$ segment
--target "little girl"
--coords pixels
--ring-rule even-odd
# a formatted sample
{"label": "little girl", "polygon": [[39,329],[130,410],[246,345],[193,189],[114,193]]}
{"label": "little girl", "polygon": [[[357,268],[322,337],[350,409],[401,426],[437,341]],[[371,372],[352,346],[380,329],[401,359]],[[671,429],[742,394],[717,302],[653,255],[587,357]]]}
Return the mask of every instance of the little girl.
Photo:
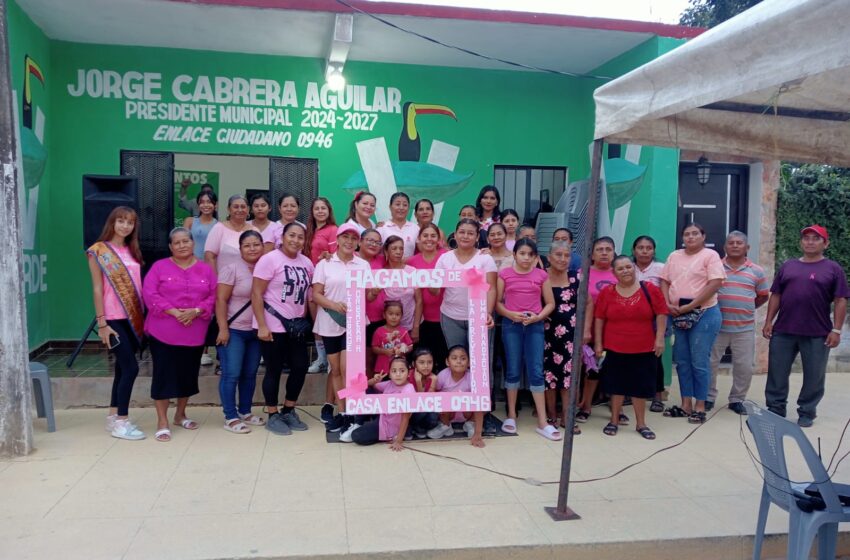
{"label": "little girl", "polygon": [[[437,385],[437,377],[433,372],[434,358],[432,353],[428,348],[420,347],[413,353],[413,368],[410,372],[408,382],[413,385],[417,392],[435,392]],[[433,412],[412,413],[411,422],[412,433],[418,440],[427,437],[427,432],[438,425],[438,414]]]}
{"label": "little girl", "polygon": [[412,348],[413,342],[408,331],[400,325],[403,314],[403,307],[400,301],[394,300],[387,300],[384,305],[383,317],[386,324],[377,328],[372,338],[371,344],[373,353],[376,357],[373,372],[384,374],[389,371],[390,359],[397,356],[404,356]]}
{"label": "little girl", "polygon": [[[456,345],[450,348],[446,363],[448,367],[442,370],[437,376],[436,390],[446,392],[470,392],[471,389],[468,352],[463,345]],[[465,419],[463,429],[471,439],[471,444],[476,447],[484,447],[482,436],[484,411],[458,412]],[[432,439],[439,439],[445,436],[451,435],[455,432],[451,422],[456,413],[453,411],[440,413],[439,418],[440,423],[434,428],[427,432],[427,436]]]}
{"label": "little girl", "polygon": [[[378,419],[370,420],[352,432],[351,437],[353,442],[362,445],[369,445],[382,441],[390,441],[390,448],[394,451],[401,451],[411,415],[410,413],[396,413],[392,414],[381,414]],[[395,356],[389,362],[389,373],[390,379],[386,381],[378,381],[382,376],[378,374],[369,382],[377,392],[388,394],[403,394],[416,392],[414,386],[408,382],[408,365],[406,359],[402,356]]]}

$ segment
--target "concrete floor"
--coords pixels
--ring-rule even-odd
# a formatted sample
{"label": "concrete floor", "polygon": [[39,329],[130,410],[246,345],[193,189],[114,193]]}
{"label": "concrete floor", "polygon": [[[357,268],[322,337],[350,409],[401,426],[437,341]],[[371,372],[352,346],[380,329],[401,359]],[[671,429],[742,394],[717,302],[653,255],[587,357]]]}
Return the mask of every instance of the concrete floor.
{"label": "concrete floor", "polygon": [[[693,427],[684,421],[647,413],[659,439],[645,442],[629,426],[614,438],[602,435],[607,409],[598,406],[576,442],[569,504],[581,517],[580,521],[553,522],[543,508],[555,504],[557,485],[537,486],[409,450],[393,454],[384,444],[366,448],[345,444],[326,444],[321,424],[303,415],[311,430],[288,437],[273,436],[261,428],[246,436],[224,432],[219,408],[194,407],[189,414],[203,425],[197,432],[175,428],[171,443],[118,441],[103,431],[104,410],[57,410],[57,433],[46,433],[44,420],[35,420],[37,451],[28,457],[0,462],[0,557],[7,559],[189,559],[311,557],[378,557],[407,550],[403,557],[500,558],[561,558],[570,552],[589,558],[749,558],[762,482],[739,439],[739,416],[722,409],[689,440],[610,480],[582,484],[580,480],[605,476],[683,438]],[[411,446],[521,477],[557,481],[562,446],[535,435],[528,409],[519,418],[520,437],[488,439],[484,449],[474,449],[466,441],[415,443]],[[815,443],[818,436],[827,461],[848,418],[844,396],[850,392],[850,374],[831,374],[817,423],[807,433]],[[769,517],[768,532],[780,534],[787,532],[787,515],[775,510]],[[143,430],[153,433],[155,416],[150,408],[131,412]],[[771,557],[784,556],[784,539],[772,538],[765,553]],[[841,464],[835,480],[850,482],[850,459]],[[760,401],[765,377],[755,377],[751,395]],[[841,535],[840,553],[850,552],[850,534]],[[721,395],[728,391],[729,377],[720,377]],[[793,375],[792,394],[799,389],[800,375]]]}

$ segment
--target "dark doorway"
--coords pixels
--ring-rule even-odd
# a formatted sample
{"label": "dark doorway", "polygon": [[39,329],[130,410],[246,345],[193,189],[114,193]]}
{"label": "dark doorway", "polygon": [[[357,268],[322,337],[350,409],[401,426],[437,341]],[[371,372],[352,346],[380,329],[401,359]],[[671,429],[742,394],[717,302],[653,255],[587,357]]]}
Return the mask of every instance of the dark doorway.
{"label": "dark doorway", "polygon": [[748,181],[749,168],[745,165],[712,165],[710,180],[706,185],[700,185],[697,180],[696,163],[682,162],[679,169],[679,193],[676,236],[681,245],[680,232],[686,223],[695,222],[703,226],[706,233],[706,245],[722,254],[722,248],[727,234],[731,231],[738,230],[747,233]]}
{"label": "dark doorway", "polygon": [[535,224],[538,212],[551,212],[566,189],[567,167],[549,167],[505,166],[497,165],[494,169],[494,185],[499,192],[501,197],[500,209],[513,209],[517,211],[521,223]]}

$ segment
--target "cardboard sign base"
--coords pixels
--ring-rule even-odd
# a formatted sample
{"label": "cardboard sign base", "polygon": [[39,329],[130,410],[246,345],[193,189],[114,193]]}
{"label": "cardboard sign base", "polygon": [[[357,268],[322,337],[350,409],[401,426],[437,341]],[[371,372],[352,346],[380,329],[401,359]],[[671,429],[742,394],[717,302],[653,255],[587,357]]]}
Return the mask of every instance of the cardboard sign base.
{"label": "cardboard sign base", "polygon": [[[425,438],[421,439],[415,438],[406,443],[412,443],[435,442],[450,440],[465,439],[469,439],[465,432],[463,430],[463,423],[457,422],[453,422],[452,426],[456,432],[451,436],[444,436],[443,438],[437,439]],[[326,439],[327,443],[340,443],[339,438],[341,432],[326,432]],[[519,434],[509,434],[497,429],[495,436],[491,436],[485,435],[484,437],[488,439],[494,437],[514,437]],[[499,418],[493,415],[493,417],[502,422]]]}

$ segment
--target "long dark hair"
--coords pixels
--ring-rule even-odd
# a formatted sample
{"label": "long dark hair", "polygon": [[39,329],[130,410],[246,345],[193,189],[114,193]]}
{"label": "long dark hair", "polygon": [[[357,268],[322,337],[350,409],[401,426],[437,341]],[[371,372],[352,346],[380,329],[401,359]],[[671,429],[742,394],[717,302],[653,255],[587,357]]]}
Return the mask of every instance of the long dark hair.
{"label": "long dark hair", "polygon": [[312,242],[318,229],[314,214],[314,207],[317,201],[323,202],[328,208],[328,218],[325,225],[337,225],[335,219],[332,206],[329,200],[325,197],[319,196],[311,204],[309,216],[307,220],[307,224],[305,238],[305,244],[302,253],[309,258],[311,258],[311,250]]}
{"label": "long dark hair", "polygon": [[133,230],[129,236],[125,237],[125,243],[134,259],[141,265],[143,264],[143,258],[139,243],[140,218],[133,208],[126,206],[118,206],[112,210],[108,216],[97,242],[110,242],[115,235],[115,222],[120,218],[132,219],[134,222]]}
{"label": "long dark hair", "polygon": [[476,215],[481,219],[483,219],[483,209],[481,205],[481,201],[484,195],[489,192],[492,192],[495,196],[497,203],[493,211],[492,217],[493,221],[499,221],[501,216],[500,205],[501,201],[501,197],[497,189],[492,185],[485,185],[480,191],[475,203]]}
{"label": "long dark hair", "polygon": [[350,204],[349,211],[347,219],[359,223],[356,219],[356,203],[360,201],[364,196],[371,196],[375,200],[377,205],[377,199],[375,195],[369,192],[365,191],[359,191],[352,200]]}

